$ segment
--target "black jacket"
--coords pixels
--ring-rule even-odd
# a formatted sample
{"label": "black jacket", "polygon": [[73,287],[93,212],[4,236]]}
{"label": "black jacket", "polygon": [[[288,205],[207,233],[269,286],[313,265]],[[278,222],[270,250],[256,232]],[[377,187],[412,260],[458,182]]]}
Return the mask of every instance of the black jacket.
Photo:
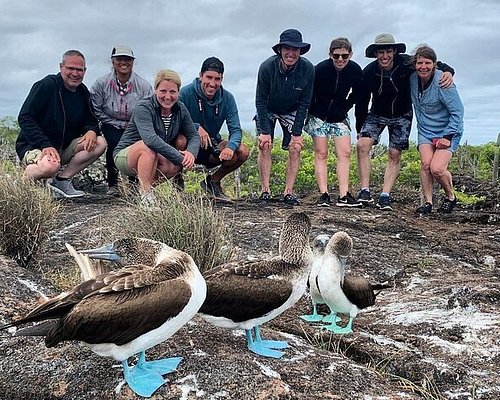
{"label": "black jacket", "polygon": [[47,76],[33,85],[28,96],[23,104],[18,117],[20,132],[16,142],[16,152],[21,159],[27,151],[34,149],[43,149],[49,147],[54,147],[60,151],[66,148],[72,140],[85,134],[88,130],[92,130],[99,134],[98,121],[92,110],[89,89],[82,83],[75,90],[84,97],[88,106],[81,124],[79,135],[68,135],[65,129],[66,116],[62,98],[63,82],[61,74]]}
{"label": "black jacket", "polygon": [[[389,118],[395,118],[400,117],[412,110],[410,86],[410,76],[415,70],[410,60],[410,56],[403,54],[397,54],[394,58],[394,64],[391,71],[384,71],[383,75],[376,59],[363,69],[363,76],[360,89],[359,101],[357,105],[356,122],[356,128],[359,133],[368,113],[368,106],[371,99],[371,105],[370,112],[378,116]],[[454,73],[454,69],[445,64],[438,61],[437,68],[445,72],[449,72]]]}
{"label": "black jacket", "polygon": [[341,122],[346,119],[348,112],[357,101],[362,75],[362,70],[360,66],[353,61],[349,61],[347,65],[340,71],[335,68],[331,59],[326,59],[315,66],[315,76],[312,101],[309,114],[327,122]]}

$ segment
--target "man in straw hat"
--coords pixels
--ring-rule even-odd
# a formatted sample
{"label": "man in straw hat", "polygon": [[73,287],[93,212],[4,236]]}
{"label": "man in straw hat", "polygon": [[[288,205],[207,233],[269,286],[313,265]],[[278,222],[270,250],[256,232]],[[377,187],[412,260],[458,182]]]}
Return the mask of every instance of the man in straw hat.
{"label": "man in straw hat", "polygon": [[287,164],[285,188],[283,196],[283,203],[289,205],[297,205],[299,202],[293,194],[293,187],[300,165],[300,152],[303,146],[302,131],[309,106],[311,102],[314,78],[314,68],[310,61],[301,56],[310,50],[310,44],[303,42],[301,33],[294,29],[288,29],[281,33],[279,42],[271,48],[276,54],[264,61],[259,68],[256,92],[256,104],[257,114],[255,118],[259,144],[258,165],[261,182],[262,193],[260,199],[264,201],[271,201],[270,188],[270,177],[272,164],[271,153],[274,136],[274,128],[278,120],[283,132],[282,148],[289,151]]}
{"label": "man in straw hat", "polygon": [[[364,68],[358,106],[360,111],[356,121],[356,128],[358,133],[357,152],[361,190],[357,196],[357,200],[365,204],[374,203],[369,188],[371,168],[370,151],[373,145],[378,144],[382,132],[387,126],[389,134],[389,142],[388,161],[385,172],[383,186],[377,205],[381,210],[392,211],[390,193],[400,171],[400,164],[401,152],[408,149],[413,114],[410,91],[410,75],[414,70],[408,55],[404,54],[407,46],[403,43],[397,43],[391,34],[384,33],[376,36],[374,43],[367,47],[365,53],[366,57],[376,59]],[[444,72],[440,84],[444,88],[449,87],[453,82],[452,75],[455,71],[446,64],[438,62],[437,68]],[[368,112],[368,105],[371,99],[371,107]]]}

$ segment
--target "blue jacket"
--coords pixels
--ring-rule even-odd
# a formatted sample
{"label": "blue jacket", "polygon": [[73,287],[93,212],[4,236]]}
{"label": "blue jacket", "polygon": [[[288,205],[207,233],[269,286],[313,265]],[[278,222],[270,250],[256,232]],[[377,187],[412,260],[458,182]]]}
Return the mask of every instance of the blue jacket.
{"label": "blue jacket", "polygon": [[200,78],[195,78],[192,83],[180,89],[179,100],[184,103],[190,113],[192,119],[197,127],[201,125],[215,142],[218,143],[223,139],[220,134],[220,130],[224,122],[226,122],[229,134],[227,147],[235,151],[239,148],[242,140],[242,133],[237,106],[234,98],[232,94],[221,86],[211,100],[207,99],[202,91]]}
{"label": "blue jacket", "polygon": [[464,108],[455,85],[443,90],[439,85],[439,81],[443,72],[436,70],[432,79],[422,92],[419,89],[420,80],[417,73],[413,73],[410,79],[411,89],[411,95],[416,117],[417,123],[418,134],[423,136],[429,139],[446,137],[450,140],[460,138],[463,132],[463,124]]}
{"label": "blue jacket", "polygon": [[88,106],[84,112],[80,125],[79,130],[76,134],[70,135],[66,130],[66,111],[64,107],[62,91],[65,90],[63,80],[60,74],[54,75],[49,75],[34,84],[22,106],[18,118],[20,132],[16,142],[16,152],[21,160],[26,152],[33,149],[43,149],[52,146],[60,151],[66,148],[73,140],[91,130],[99,134],[98,121],[91,106],[89,89],[82,83],[76,88],[76,92],[82,96]]}
{"label": "blue jacket", "polygon": [[292,70],[285,73],[280,66],[281,59],[279,55],[275,55],[270,57],[261,64],[258,72],[258,76],[255,101],[259,123],[261,130],[257,134],[271,134],[269,115],[273,113],[278,114],[285,114],[296,111],[295,122],[292,129],[292,135],[297,136],[301,136],[304,124],[311,101],[314,79],[314,67],[310,61],[301,56]]}
{"label": "blue jacket", "polygon": [[197,131],[187,109],[181,102],[177,102],[172,108],[172,120],[167,132],[161,118],[161,109],[155,94],[150,96],[140,100],[133,112],[131,120],[114,151],[113,156],[115,157],[119,151],[141,140],[152,150],[162,155],[176,165],[181,165],[183,160],[183,155],[172,144],[180,131],[188,140],[187,150],[196,157],[198,153],[200,145],[200,139]]}

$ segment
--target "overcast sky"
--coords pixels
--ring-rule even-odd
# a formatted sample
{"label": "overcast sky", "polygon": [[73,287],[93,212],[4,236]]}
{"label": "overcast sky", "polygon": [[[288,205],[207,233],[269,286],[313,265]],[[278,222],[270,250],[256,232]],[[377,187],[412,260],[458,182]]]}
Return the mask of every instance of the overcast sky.
{"label": "overcast sky", "polygon": [[124,43],[132,47],[136,56],[135,71],[151,82],[157,70],[167,68],[176,70],[186,85],[196,76],[205,57],[218,56],[225,64],[224,87],[233,93],[238,104],[242,127],[253,131],[254,100],[256,76],[260,63],[272,54],[271,47],[278,42],[280,33],[287,28],[296,28],[302,32],[304,40],[313,46],[306,56],[314,65],[326,58],[331,39],[341,36],[349,37],[354,47],[353,59],[363,67],[371,60],[364,56],[365,49],[379,32],[393,33],[397,42],[405,42],[409,54],[421,43],[425,42],[435,49],[439,58],[456,69],[455,82],[465,107],[465,131],[462,143],[477,144],[495,141],[500,128],[500,0],[426,0],[414,1],[344,0],[340,1],[314,0],[201,0],[143,0],[123,0],[119,1],[93,0],[68,1],[52,0],[0,0],[0,116],[17,116],[21,105],[34,82],[51,73],[57,73],[62,52],[73,48],[81,51],[86,55],[88,69],[84,82],[89,88],[96,78],[110,71],[110,51],[115,44]]}

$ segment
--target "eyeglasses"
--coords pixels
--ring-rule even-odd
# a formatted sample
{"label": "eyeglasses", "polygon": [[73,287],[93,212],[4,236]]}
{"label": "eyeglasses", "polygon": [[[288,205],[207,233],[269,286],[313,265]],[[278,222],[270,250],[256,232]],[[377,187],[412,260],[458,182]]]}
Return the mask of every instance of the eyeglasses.
{"label": "eyeglasses", "polygon": [[342,58],[343,60],[347,60],[349,58],[350,54],[346,53],[342,54],[338,54],[334,53],[333,55],[332,53],[332,58],[336,60],[339,60],[337,59]]}
{"label": "eyeglasses", "polygon": [[74,73],[78,73],[83,74],[87,69],[87,68],[69,67],[65,65],[63,65],[67,70]]}

